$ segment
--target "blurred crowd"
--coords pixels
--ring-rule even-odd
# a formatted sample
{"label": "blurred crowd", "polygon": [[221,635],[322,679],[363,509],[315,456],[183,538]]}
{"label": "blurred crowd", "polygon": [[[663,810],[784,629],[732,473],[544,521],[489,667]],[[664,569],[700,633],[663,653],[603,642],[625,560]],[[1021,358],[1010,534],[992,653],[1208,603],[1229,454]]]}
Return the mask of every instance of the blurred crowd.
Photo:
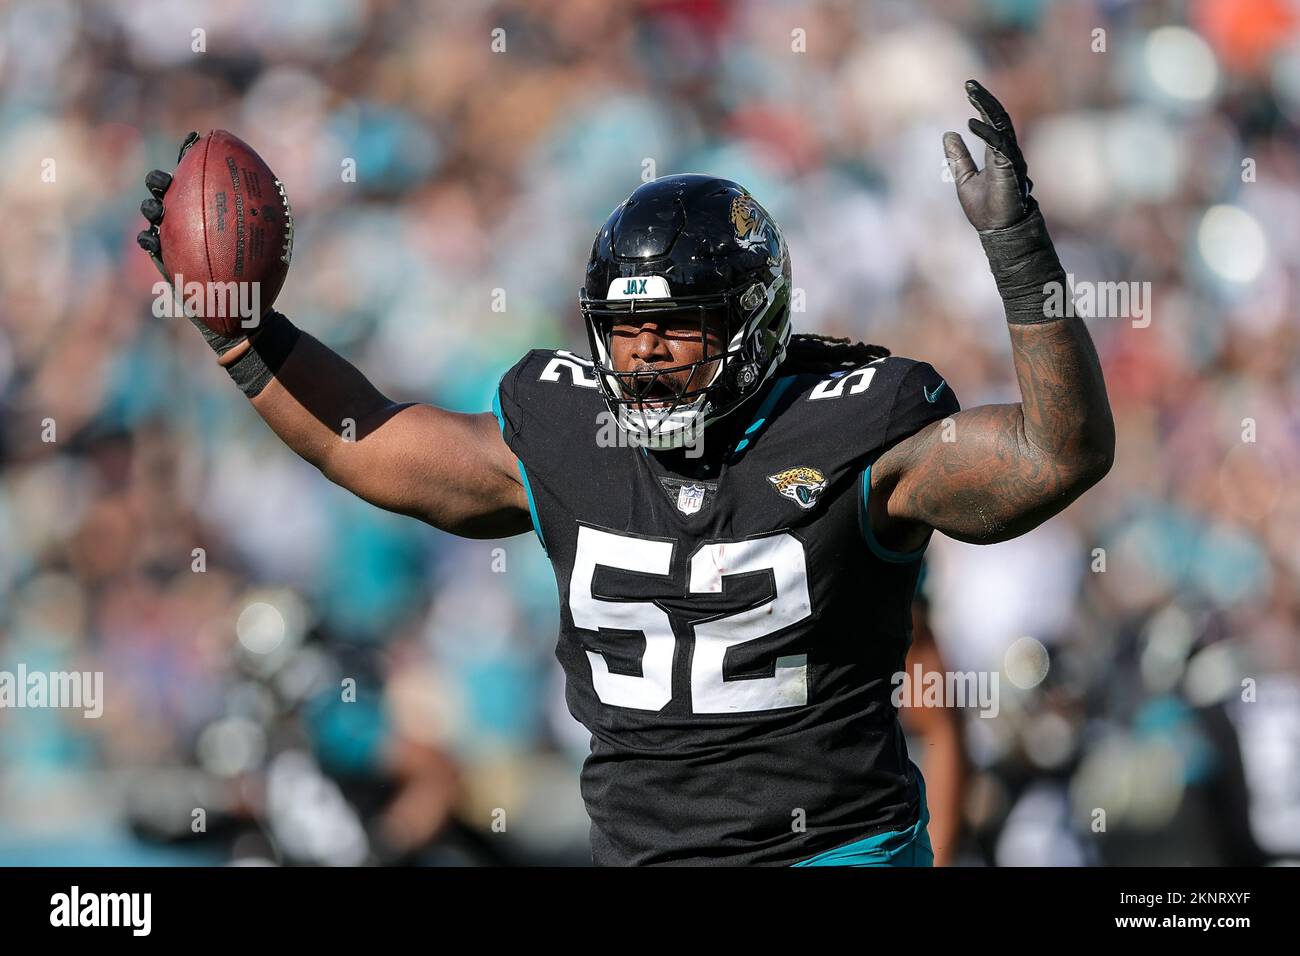
{"label": "blurred crowd", "polygon": [[154,267],[134,243],[146,170],[171,167],[185,133],[225,127],[253,145],[287,185],[296,227],[293,266],[277,307],[356,364],[390,397],[486,411],[499,376],[531,346],[585,349],[576,296],[596,226],[645,177],[698,170],[743,182],[785,228],[802,302],[794,330],[852,336],[934,364],[966,406],[1018,398],[1000,300],[943,164],[941,133],[966,128],[965,78],[978,77],[1011,112],[1062,261],[1077,280],[1149,283],[1148,317],[1090,317],[1117,421],[1118,455],[1111,475],[1061,516],[1022,539],[987,548],[933,541],[926,587],[932,626],[951,668],[1002,673],[999,716],[963,715],[972,769],[959,862],[980,865],[1300,861],[1300,201],[1300,4],[1293,0],[1029,0],[409,2],[405,0],[101,0],[13,0],[0,18],[0,410],[0,669],[103,670],[107,704],[98,721],[62,710],[0,710],[0,862],[580,863],[589,858],[576,776],[588,739],[566,712],[554,651],[555,582],[535,538],[465,542],[350,498],[277,443],[187,323],[152,316]]}

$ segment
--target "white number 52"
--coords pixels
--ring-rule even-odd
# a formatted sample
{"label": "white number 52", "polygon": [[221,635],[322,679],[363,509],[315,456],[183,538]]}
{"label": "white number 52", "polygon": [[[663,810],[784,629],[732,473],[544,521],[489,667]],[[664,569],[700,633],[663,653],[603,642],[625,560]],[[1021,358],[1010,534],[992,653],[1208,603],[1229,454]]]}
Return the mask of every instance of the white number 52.
{"label": "white number 52", "polygon": [[[808,697],[806,654],[776,657],[773,676],[724,679],[724,664],[729,650],[805,620],[811,613],[804,547],[792,534],[784,532],[745,540],[705,542],[690,559],[688,594],[721,594],[726,576],[765,571],[772,573],[775,595],[760,606],[702,622],[694,626],[695,645],[690,678],[693,713],[737,713],[769,710],[806,705]],[[671,681],[675,642],[669,614],[652,602],[594,596],[593,585],[597,566],[666,577],[670,576],[674,542],[621,535],[584,526],[579,531],[569,594],[570,613],[578,629],[641,633],[645,640],[641,676],[612,674],[602,653],[588,650],[594,688],[602,703],[657,712],[672,699]]]}

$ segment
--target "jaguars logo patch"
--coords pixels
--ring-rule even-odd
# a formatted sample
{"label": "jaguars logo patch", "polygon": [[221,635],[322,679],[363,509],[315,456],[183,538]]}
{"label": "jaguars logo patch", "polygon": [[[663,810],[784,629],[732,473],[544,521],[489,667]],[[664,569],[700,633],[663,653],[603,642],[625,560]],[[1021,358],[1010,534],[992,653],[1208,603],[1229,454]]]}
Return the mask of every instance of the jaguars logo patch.
{"label": "jaguars logo patch", "polygon": [[749,195],[740,195],[733,198],[730,208],[730,219],[736,233],[736,240],[743,249],[750,250],[767,242],[766,225],[765,217],[756,202]]}
{"label": "jaguars logo patch", "polygon": [[817,469],[809,467],[796,467],[768,476],[768,480],[779,494],[792,500],[804,510],[811,510],[816,504],[819,496],[825,489],[828,483],[823,473]]}

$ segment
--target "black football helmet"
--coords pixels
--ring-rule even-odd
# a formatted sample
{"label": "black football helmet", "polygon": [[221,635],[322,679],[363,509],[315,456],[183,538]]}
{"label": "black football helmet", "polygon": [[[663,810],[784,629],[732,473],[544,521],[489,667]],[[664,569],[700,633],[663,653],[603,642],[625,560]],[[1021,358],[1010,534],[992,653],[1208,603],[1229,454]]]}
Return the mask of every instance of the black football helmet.
{"label": "black football helmet", "polygon": [[[704,426],[734,410],[757,391],[783,359],[790,334],[791,265],[785,240],[773,219],[743,187],[734,182],[705,175],[687,174],[662,177],[639,187],[612,212],[595,238],[579,302],[590,340],[595,370],[604,398],[622,430],[637,443],[654,448],[680,447],[697,438]],[[610,344],[612,327],[632,315],[654,310],[673,310],[698,316],[702,342],[708,315],[725,316],[725,350],[691,364],[632,372],[613,369]],[[690,387],[667,404],[645,405],[662,375],[691,370]],[[696,386],[694,375],[712,362],[717,365],[706,381]]]}

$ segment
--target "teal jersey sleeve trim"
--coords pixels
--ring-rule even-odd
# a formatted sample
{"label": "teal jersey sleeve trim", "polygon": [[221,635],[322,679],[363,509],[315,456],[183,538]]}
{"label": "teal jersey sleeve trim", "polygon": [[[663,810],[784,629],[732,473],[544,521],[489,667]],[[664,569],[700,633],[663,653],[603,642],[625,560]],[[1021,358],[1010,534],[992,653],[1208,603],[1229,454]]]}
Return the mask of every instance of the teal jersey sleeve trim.
{"label": "teal jersey sleeve trim", "polygon": [[877,541],[871,528],[870,521],[869,500],[872,465],[869,465],[862,473],[861,481],[862,485],[861,500],[860,525],[862,535],[872,553],[881,560],[892,563],[909,563],[921,560],[926,550],[925,546],[910,552],[900,552],[887,549]]}
{"label": "teal jersey sleeve trim", "polygon": [[[548,552],[529,479],[523,461],[516,455],[517,466],[520,474],[522,484],[526,494],[532,525],[544,553]],[[500,381],[493,395],[492,410],[495,415],[504,440],[505,434],[505,424],[500,402]]]}
{"label": "teal jersey sleeve trim", "polygon": [[928,603],[928,599],[925,597],[924,590],[928,576],[928,564],[923,562],[917,576],[917,580],[913,596],[914,601],[920,599]]}
{"label": "teal jersey sleeve trim", "polygon": [[815,866],[906,867],[932,867],[934,858],[933,849],[928,833],[929,812],[923,776],[914,762],[910,765],[917,781],[920,801],[917,823],[906,829],[881,833],[834,848],[792,865],[796,867]]}
{"label": "teal jersey sleeve trim", "polygon": [[754,420],[744,431],[745,436],[754,436],[752,440],[748,437],[742,438],[735,448],[732,455],[738,455],[758,439],[756,434],[766,423],[776,403],[794,380],[795,376],[791,375],[775,380],[769,393],[757,411]]}

